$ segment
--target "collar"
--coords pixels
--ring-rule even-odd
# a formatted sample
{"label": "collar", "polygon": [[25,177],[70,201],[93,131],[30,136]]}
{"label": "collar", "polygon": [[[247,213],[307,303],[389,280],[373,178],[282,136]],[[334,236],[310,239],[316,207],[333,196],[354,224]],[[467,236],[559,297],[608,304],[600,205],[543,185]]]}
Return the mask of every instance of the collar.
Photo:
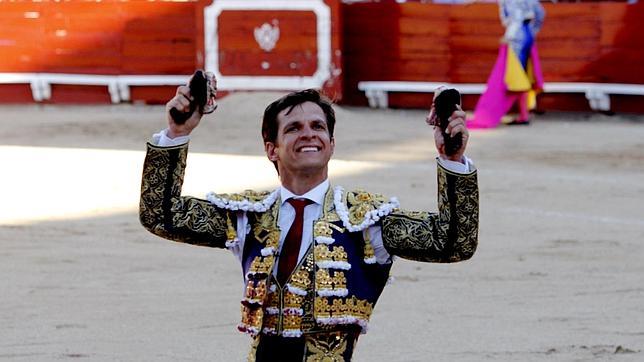
{"label": "collar", "polygon": [[327,177],[322,183],[302,195],[297,195],[293,193],[289,190],[283,186],[280,187],[280,194],[282,205],[288,198],[303,198],[308,199],[314,202],[319,205],[323,204],[326,193],[329,188],[330,183]]}

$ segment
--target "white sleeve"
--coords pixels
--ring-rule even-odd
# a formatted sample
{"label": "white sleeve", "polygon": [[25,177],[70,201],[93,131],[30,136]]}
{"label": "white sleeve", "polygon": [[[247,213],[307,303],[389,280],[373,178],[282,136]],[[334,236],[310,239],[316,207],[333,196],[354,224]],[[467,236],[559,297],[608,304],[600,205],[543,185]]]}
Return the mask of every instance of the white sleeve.
{"label": "white sleeve", "polygon": [[385,248],[382,238],[382,230],[380,226],[370,226],[367,231],[369,234],[372,246],[373,246],[377,264],[389,264],[393,262],[393,258],[388,252]]}
{"label": "white sleeve", "polygon": [[441,158],[442,157],[437,157],[437,162],[446,169],[452,172],[462,174],[468,174],[474,171],[475,167],[473,161],[464,155],[462,162],[453,161]]}
{"label": "white sleeve", "polygon": [[237,222],[236,229],[237,237],[239,241],[231,245],[227,245],[227,247],[235,256],[241,263],[242,261],[244,247],[245,241],[247,235],[250,231],[250,226],[248,223],[248,218],[245,212],[241,211],[236,213],[237,218]]}
{"label": "white sleeve", "polygon": [[168,137],[167,133],[168,129],[167,128],[157,133],[152,136],[151,143],[157,146],[164,147],[168,147],[181,145],[186,143],[190,140],[190,136],[181,136],[174,138]]}

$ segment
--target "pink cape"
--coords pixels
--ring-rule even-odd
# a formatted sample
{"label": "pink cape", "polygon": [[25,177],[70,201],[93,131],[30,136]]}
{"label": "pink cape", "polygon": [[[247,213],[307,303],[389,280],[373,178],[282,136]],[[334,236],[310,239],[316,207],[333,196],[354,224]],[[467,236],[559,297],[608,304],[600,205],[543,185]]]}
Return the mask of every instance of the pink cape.
{"label": "pink cape", "polygon": [[[474,117],[468,121],[467,126],[472,129],[481,128],[492,128],[497,126],[501,122],[501,117],[507,113],[515,102],[525,92],[516,92],[508,91],[505,79],[508,51],[508,44],[502,44],[499,49],[499,54],[495,64],[487,82],[487,87],[485,91],[478,100],[474,113]],[[543,78],[536,45],[536,42],[531,49],[530,59],[533,71],[533,80],[532,89],[537,91],[542,89],[543,85]]]}

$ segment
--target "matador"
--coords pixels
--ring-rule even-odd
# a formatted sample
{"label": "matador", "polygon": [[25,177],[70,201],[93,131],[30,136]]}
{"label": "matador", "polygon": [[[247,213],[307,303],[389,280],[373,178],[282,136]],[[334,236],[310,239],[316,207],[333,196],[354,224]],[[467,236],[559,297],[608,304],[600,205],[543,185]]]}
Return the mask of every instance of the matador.
{"label": "matador", "polygon": [[[472,161],[463,155],[469,134],[465,126],[465,115],[460,108],[451,115],[447,133],[463,135],[462,148],[452,156],[445,156],[443,136],[440,130],[433,132],[437,148],[438,212],[408,211],[400,208],[398,200],[362,190],[346,190],[339,186],[332,186],[328,178],[328,164],[335,147],[335,113],[331,102],[315,90],[305,90],[288,94],[272,103],[265,110],[262,125],[262,134],[267,157],[275,165],[281,185],[278,189],[268,192],[247,191],[235,194],[210,193],[203,198],[184,196],[181,191],[188,150],[189,135],[200,122],[202,114],[195,112],[185,123],[177,124],[168,111],[168,128],[154,135],[148,146],[143,173],[140,207],[140,220],[144,227],[158,236],[179,242],[230,250],[240,261],[245,286],[240,305],[241,317],[238,330],[253,337],[248,359],[254,361],[350,361],[359,336],[365,332],[375,305],[387,281],[395,257],[424,262],[452,263],[469,259],[477,248],[478,226],[478,196],[477,173]],[[191,97],[189,87],[181,86],[165,108],[189,109]],[[430,111],[427,121],[431,124],[433,116]]]}

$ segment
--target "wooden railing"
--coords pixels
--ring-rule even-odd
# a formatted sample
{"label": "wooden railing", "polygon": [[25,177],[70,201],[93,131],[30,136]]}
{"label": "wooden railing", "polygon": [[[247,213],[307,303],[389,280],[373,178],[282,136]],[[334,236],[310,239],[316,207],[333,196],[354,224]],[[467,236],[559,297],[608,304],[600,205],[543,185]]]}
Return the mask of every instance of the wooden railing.
{"label": "wooden railing", "polygon": [[[385,81],[364,81],[358,83],[358,89],[364,92],[368,100],[369,106],[373,108],[387,108],[389,105],[389,93],[393,92],[414,93],[433,93],[437,87],[442,86],[452,87],[458,89],[460,93],[466,95],[477,94],[482,94],[485,90],[486,85],[481,83],[461,83],[461,84],[434,82],[407,82]],[[605,83],[585,83],[563,82],[552,82],[544,84],[543,93],[582,93],[588,101],[591,110],[600,111],[611,111],[610,95],[633,95],[644,96],[644,85]]]}

